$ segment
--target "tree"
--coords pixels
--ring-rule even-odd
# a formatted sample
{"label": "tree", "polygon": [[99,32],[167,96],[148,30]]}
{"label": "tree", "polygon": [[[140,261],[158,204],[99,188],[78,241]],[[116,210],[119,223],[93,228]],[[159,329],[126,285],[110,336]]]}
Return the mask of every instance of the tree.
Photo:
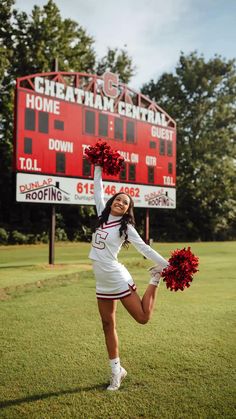
{"label": "tree", "polygon": [[3,220],[4,221],[8,215],[9,207],[9,199],[11,195],[10,187],[12,178],[11,174],[13,146],[13,126],[12,122],[14,111],[14,82],[11,75],[11,62],[13,55],[13,33],[11,21],[12,17],[12,7],[14,3],[14,0],[2,0],[0,7],[0,18],[1,22],[0,33],[0,107],[1,110],[0,115],[0,169],[1,173],[0,180],[0,193],[1,197],[0,206],[0,213]]}
{"label": "tree", "polygon": [[89,72],[93,70],[95,63],[95,52],[93,48],[94,41],[79,24],[70,19],[62,19],[59,9],[53,1],[49,0],[41,9],[39,6],[34,6],[30,17],[24,12],[14,11],[16,39],[15,40],[15,49],[14,60],[12,66],[12,71],[15,76],[21,76],[38,72],[47,72],[53,70],[53,58],[57,58],[60,71],[80,71]]}
{"label": "tree", "polygon": [[175,74],[163,74],[157,82],[152,81],[144,86],[142,91],[153,99],[175,119],[177,124],[177,208],[174,214],[167,210],[159,214],[160,223],[169,224],[169,234],[174,231],[174,239],[199,239],[204,240],[236,238],[235,221],[236,215],[235,164],[236,152],[235,148],[236,130],[236,69],[235,60],[226,61],[217,56],[207,62],[194,52],[186,56],[182,52]]}
{"label": "tree", "polygon": [[3,79],[10,66],[10,60],[12,56],[12,49],[13,41],[11,37],[11,10],[15,0],[3,0],[1,4],[0,13],[0,19],[1,23],[0,30],[0,81],[2,82]]}
{"label": "tree", "polygon": [[128,54],[126,50],[122,49],[119,52],[118,48],[112,49],[108,47],[107,54],[98,62],[97,69],[97,74],[101,75],[107,70],[113,73],[119,73],[120,79],[123,83],[127,84],[131,78],[135,73],[135,67],[132,63],[132,58]]}

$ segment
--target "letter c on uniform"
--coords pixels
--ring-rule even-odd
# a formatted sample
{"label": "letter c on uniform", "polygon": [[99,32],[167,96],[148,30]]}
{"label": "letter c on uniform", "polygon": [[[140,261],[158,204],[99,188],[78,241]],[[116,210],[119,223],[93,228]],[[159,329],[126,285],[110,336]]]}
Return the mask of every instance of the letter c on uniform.
{"label": "letter c on uniform", "polygon": [[118,95],[118,83],[119,79],[117,74],[114,74],[110,72],[105,72],[103,76],[104,83],[103,88],[103,90],[106,96],[113,98],[116,98]]}

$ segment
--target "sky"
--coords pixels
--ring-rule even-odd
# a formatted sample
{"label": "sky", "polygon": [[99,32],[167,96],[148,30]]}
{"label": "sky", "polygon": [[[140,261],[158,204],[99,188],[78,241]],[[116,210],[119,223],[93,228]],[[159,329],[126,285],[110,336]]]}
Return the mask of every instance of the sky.
{"label": "sky", "polygon": [[[58,7],[63,18],[70,18],[75,21],[86,30],[87,34],[95,39],[94,48],[99,59],[105,55],[108,47],[126,49],[136,67],[136,73],[129,83],[129,87],[138,90],[152,79],[156,81],[164,72],[173,72],[178,62],[181,51],[187,54],[195,50],[204,56],[206,60],[213,58],[215,54],[219,55],[223,58],[228,59],[236,58],[236,0],[54,0]],[[15,6],[18,10],[25,11],[29,14],[35,4],[42,7],[48,0],[16,0]]]}

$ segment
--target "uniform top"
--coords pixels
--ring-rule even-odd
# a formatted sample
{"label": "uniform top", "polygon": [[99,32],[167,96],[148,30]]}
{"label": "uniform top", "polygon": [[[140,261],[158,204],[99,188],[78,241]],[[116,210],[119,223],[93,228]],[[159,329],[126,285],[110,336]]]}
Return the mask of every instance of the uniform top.
{"label": "uniform top", "polygon": [[[119,229],[121,225],[121,216],[114,216],[110,214],[106,223],[104,223],[92,234],[92,246],[89,254],[89,258],[104,263],[108,263],[113,261],[117,261],[118,254],[124,241],[124,237],[119,235]],[[127,229],[128,239],[142,255],[158,264],[164,269],[169,263],[159,254],[143,241],[134,227],[130,224],[128,224]],[[94,175],[94,197],[98,216],[100,216],[105,207],[102,177],[102,168],[99,166],[95,166]]]}

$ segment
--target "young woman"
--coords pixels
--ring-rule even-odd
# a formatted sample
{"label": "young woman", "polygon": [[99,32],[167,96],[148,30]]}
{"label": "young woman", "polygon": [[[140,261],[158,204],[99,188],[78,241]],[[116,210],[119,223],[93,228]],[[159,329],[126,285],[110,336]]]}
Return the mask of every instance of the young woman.
{"label": "young woman", "polygon": [[[166,260],[149,246],[145,244],[137,232],[134,227],[133,201],[131,197],[124,193],[115,194],[105,205],[103,193],[102,174],[102,168],[99,166],[95,166],[94,175],[94,196],[98,217],[97,227],[93,235],[91,250],[89,256],[93,261],[93,268],[96,281],[96,293],[99,311],[101,317],[112,374],[110,384],[106,390],[118,390],[122,381],[128,373],[120,364],[118,345],[118,338],[116,330],[116,308],[117,300],[121,300],[123,305],[129,313],[138,323],[145,324],[150,320],[154,307],[162,269],[169,265]],[[118,262],[117,257],[122,245],[127,245],[130,241],[139,252],[147,258],[153,260],[157,265],[150,269],[150,281],[142,300],[137,294],[135,284],[129,272],[123,265]]]}

